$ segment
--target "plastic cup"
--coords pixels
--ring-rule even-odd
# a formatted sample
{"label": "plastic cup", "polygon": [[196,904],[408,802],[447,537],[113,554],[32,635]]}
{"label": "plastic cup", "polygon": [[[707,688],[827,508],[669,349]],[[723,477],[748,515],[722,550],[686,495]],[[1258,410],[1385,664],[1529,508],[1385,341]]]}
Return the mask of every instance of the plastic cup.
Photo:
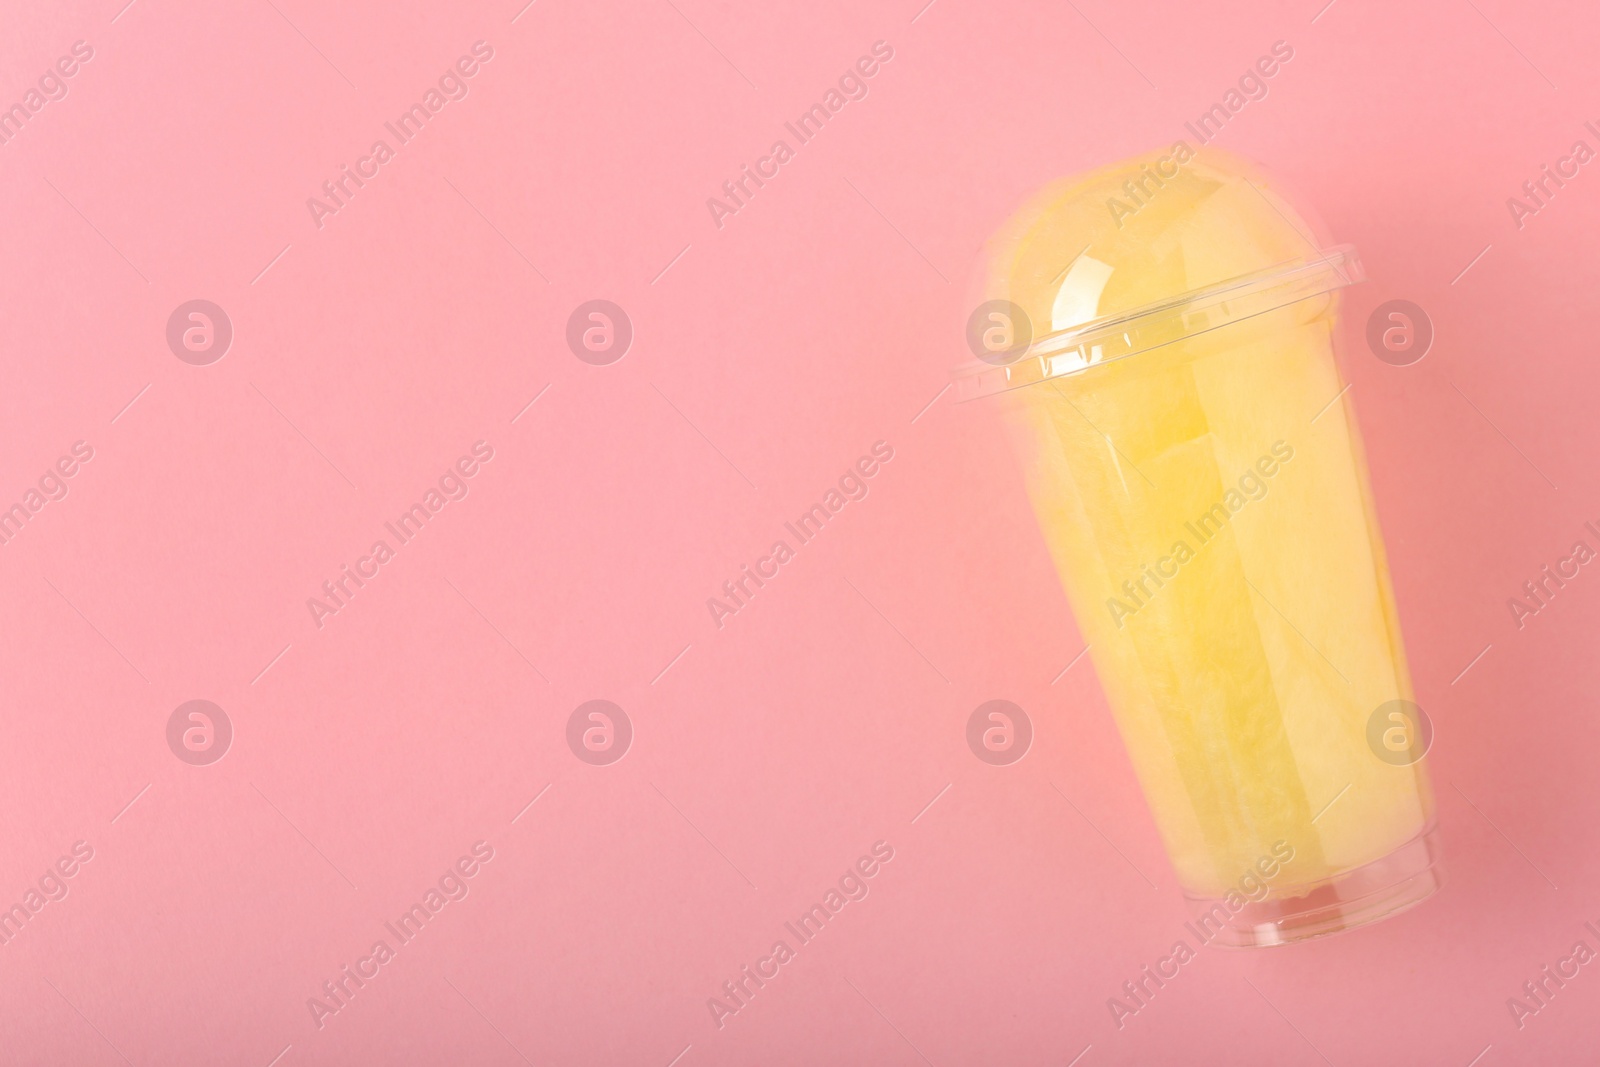
{"label": "plastic cup", "polygon": [[1416,904],[1439,887],[1432,793],[1421,762],[1432,732],[1414,702],[1357,426],[1335,358],[1337,290],[1362,278],[1353,249],[1320,246],[1308,225],[1262,174],[1209,148],[1198,158],[1184,148],[1127,162],[1048,189],[1017,215],[992,244],[984,297],[967,330],[978,359],[957,376],[961,397],[1000,405],[1010,426],[1038,520],[1203,941],[1234,946],[1282,944],[1352,928]]}

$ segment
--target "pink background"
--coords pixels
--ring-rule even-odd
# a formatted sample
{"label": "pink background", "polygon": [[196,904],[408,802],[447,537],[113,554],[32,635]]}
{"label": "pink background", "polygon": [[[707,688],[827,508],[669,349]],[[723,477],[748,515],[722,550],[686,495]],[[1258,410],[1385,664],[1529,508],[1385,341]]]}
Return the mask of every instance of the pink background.
{"label": "pink background", "polygon": [[[1593,1061],[1600,966],[1589,966],[1519,1031],[1504,1003],[1600,920],[1595,699],[1600,574],[1588,569],[1519,632],[1504,602],[1600,518],[1593,313],[1600,177],[1590,165],[1519,231],[1504,203],[1600,119],[1593,10],[1567,2],[1110,3],[729,3],[704,0],[373,5],[149,0],[32,5],[6,0],[0,103],[19,99],[79,39],[95,54],[1,151],[0,502],[9,507],[78,439],[95,455],[0,553],[0,904],[10,906],[80,839],[95,855],[0,952],[0,1062],[23,1064],[1069,1064],[1559,1064]],[[1430,713],[1448,886],[1419,910],[1356,934],[1268,953],[1205,951],[1119,1032],[1105,1002],[1182,935],[1183,903],[1087,658],[1061,673],[1082,647],[1001,438],[982,414],[940,392],[963,352],[970,274],[986,236],[1040,183],[1171,141],[1280,38],[1296,55],[1217,140],[1280,173],[1368,267],[1346,305],[1350,366],[1420,702]],[[895,50],[869,86],[719,231],[705,204],[879,39]],[[719,630],[705,605],[879,439],[895,454],[836,520]],[[479,39],[495,50],[467,87],[319,230],[305,204]],[[305,605],[479,439],[495,458],[320,631]],[[880,839],[895,857],[741,1012],[715,1026],[707,1002]],[[320,1030],[306,1004],[478,840],[495,857]],[[1359,341],[1369,310],[1397,297],[1426,308],[1438,337],[1420,364],[1383,365]],[[1023,705],[1037,729],[1031,752],[1011,767],[979,763],[963,738],[972,708],[999,696]],[[600,297],[626,308],[636,337],[620,363],[588,366],[563,341],[572,309]],[[624,707],[636,734],[620,763],[583,764],[564,741],[572,709],[600,697]],[[236,336],[220,362],[192,367],[166,347],[168,315],[196,297],[225,308]],[[220,763],[183,764],[165,741],[172,709],[200,697],[223,707],[236,733]]]}

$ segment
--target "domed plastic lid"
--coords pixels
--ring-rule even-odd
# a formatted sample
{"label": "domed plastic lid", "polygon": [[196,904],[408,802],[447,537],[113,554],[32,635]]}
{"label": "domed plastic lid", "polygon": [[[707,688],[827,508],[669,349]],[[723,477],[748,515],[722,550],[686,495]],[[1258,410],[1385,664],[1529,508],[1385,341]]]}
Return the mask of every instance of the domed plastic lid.
{"label": "domed plastic lid", "polygon": [[968,344],[979,359],[957,371],[959,399],[969,399],[1068,374],[1168,344],[1360,281],[1363,274],[1352,247],[1320,248],[1305,220],[1274,190],[1271,180],[1247,164],[1210,147],[1199,156],[1181,141],[1167,151],[1149,154],[1048,188],[1014,216],[992,242],[984,291],[985,300],[968,319]]}

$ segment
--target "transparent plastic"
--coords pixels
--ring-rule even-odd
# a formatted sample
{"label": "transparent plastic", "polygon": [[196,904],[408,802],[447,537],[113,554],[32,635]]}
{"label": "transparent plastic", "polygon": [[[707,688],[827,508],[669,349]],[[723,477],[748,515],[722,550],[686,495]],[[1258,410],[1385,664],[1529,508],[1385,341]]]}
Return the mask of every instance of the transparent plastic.
{"label": "transparent plastic", "polygon": [[1337,290],[1362,278],[1353,249],[1323,246],[1265,175],[1208,147],[1202,156],[1140,158],[1049,189],[1015,217],[994,242],[975,336],[996,336],[1002,344],[957,373],[958,396],[999,405],[1013,431],[1035,512],[1203,940],[1236,947],[1281,944],[1359,926],[1417,903],[1439,886],[1433,797],[1423,764],[1426,732],[1391,708],[1415,706],[1356,422],[1335,359]]}

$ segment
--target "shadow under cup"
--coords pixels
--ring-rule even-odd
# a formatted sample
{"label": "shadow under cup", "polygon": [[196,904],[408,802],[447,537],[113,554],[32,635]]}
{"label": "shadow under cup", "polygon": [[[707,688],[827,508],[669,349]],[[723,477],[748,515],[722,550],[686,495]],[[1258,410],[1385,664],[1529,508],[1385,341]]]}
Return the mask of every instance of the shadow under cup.
{"label": "shadow under cup", "polygon": [[1000,405],[1023,464],[1032,505],[1194,917],[1189,926],[1204,942],[1239,947],[1281,944],[1350,929],[1416,904],[1439,887],[1433,797],[1422,764],[1431,729],[1415,705],[1357,429],[1335,361],[1336,290],[1361,277],[1353,251],[1337,248],[1039,338],[1025,350],[968,370],[958,380],[963,397]]}

